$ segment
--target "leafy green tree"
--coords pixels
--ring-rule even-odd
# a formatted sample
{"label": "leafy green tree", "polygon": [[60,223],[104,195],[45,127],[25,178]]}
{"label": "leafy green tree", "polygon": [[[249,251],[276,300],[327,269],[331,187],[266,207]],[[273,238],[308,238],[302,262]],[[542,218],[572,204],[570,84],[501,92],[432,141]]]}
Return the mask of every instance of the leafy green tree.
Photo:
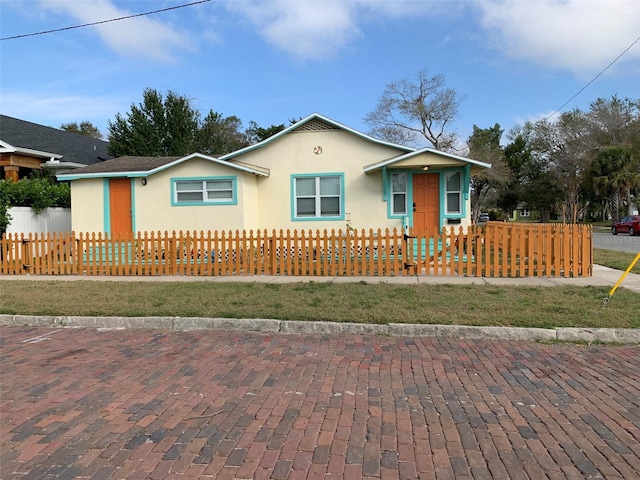
{"label": "leafy green tree", "polygon": [[504,149],[504,160],[509,173],[507,182],[500,187],[497,200],[498,207],[509,216],[518,206],[523,196],[522,174],[523,166],[530,161],[531,154],[531,150],[523,136],[518,133]]}
{"label": "leafy green tree", "polygon": [[[544,206],[545,211],[559,213],[563,221],[574,222],[587,216],[590,210],[597,210],[604,216],[602,205],[612,203],[607,185],[611,178],[599,171],[599,167],[592,167],[597,155],[612,146],[628,150],[633,158],[640,158],[640,100],[613,98],[599,98],[592,103],[587,111],[576,109],[561,114],[556,121],[541,120],[524,124],[513,129],[510,135],[512,143],[505,148],[505,157],[513,179],[500,191],[498,200],[502,208],[508,211],[518,202],[527,203],[528,208],[535,208],[531,203],[546,204],[545,198],[537,198],[540,188],[550,188],[546,197],[555,203]],[[632,180],[630,186],[617,194],[626,196],[627,205],[631,208],[632,195],[637,188]]]}
{"label": "leafy green tree", "polygon": [[177,156],[189,154],[199,125],[199,112],[192,108],[188,99],[173,92],[169,91],[165,99],[156,89],[146,88],[143,92],[143,100],[139,105],[132,104],[129,112],[124,117],[117,113],[114,121],[108,121],[109,136],[109,153],[113,156]]}
{"label": "leafy green tree", "polygon": [[393,143],[418,146],[423,145],[425,141],[436,150],[452,150],[456,140],[455,134],[447,131],[453,121],[457,116],[462,97],[453,89],[446,87],[444,75],[429,76],[427,69],[419,71],[415,82],[408,80],[393,81],[387,85],[375,109],[366,116],[364,120],[369,126],[371,135]]}
{"label": "leafy green tree", "polygon": [[276,125],[272,125],[266,128],[260,127],[255,121],[250,121],[249,126],[246,131],[247,136],[251,144],[258,143],[278,133],[286,128],[284,124]]}
{"label": "leafy green tree", "polygon": [[83,121],[78,124],[77,122],[66,123],[61,125],[60,129],[68,132],[75,133],[86,136],[98,139],[102,139],[103,137],[102,133],[100,132],[98,128],[88,121]]}
{"label": "leafy green tree", "polygon": [[202,123],[196,134],[194,144],[194,151],[209,155],[219,155],[226,154],[247,146],[250,144],[248,136],[241,131],[242,127],[242,123],[240,119],[234,116],[228,117],[224,117],[219,113],[210,111]]}
{"label": "leafy green tree", "polygon": [[480,212],[483,208],[488,195],[495,192],[497,188],[509,181],[509,172],[505,164],[503,150],[500,144],[501,138],[504,131],[497,122],[493,127],[482,129],[473,124],[473,132],[468,140],[469,157],[492,165],[491,169],[485,170],[471,178],[471,195],[472,219],[476,221]]}
{"label": "leafy green tree", "polygon": [[137,105],[132,104],[129,112],[124,116],[116,114],[114,121],[108,121],[109,135],[109,153],[114,156],[181,156],[197,152],[210,155],[221,155],[249,145],[249,139],[242,129],[242,122],[236,116],[226,117],[212,110],[203,119],[199,111],[193,108],[189,99],[172,91],[164,96],[155,89],[147,88],[143,91],[143,101]]}
{"label": "leafy green tree", "polygon": [[[595,161],[602,152],[610,147],[619,147],[629,152],[632,158],[637,162],[640,157],[640,99],[620,98],[614,95],[610,99],[600,98],[591,103],[590,108],[587,114],[590,129],[589,138],[593,146],[591,160]],[[586,192],[594,197],[593,204],[599,208],[604,219],[606,209],[599,206],[609,204],[609,209],[613,207],[611,198],[607,195],[597,196],[603,191],[602,178],[585,178],[585,188],[592,187],[592,192]],[[640,191],[640,187],[633,179],[634,172],[625,172],[624,176],[631,177],[630,187],[618,192],[626,202],[628,215],[632,213],[633,203],[638,201],[637,195]],[[612,216],[618,214],[611,211]],[[621,202],[615,202],[619,207]]]}
{"label": "leafy green tree", "polygon": [[522,203],[528,208],[539,212],[541,221],[546,222],[557,209],[557,205],[561,200],[561,192],[555,182],[555,178],[550,161],[549,153],[540,142],[539,133],[529,121],[522,127],[517,127],[512,130],[509,135],[512,141],[505,148],[505,161],[511,173],[511,178],[500,191],[498,202],[506,213],[510,213]]}
{"label": "leafy green tree", "polygon": [[601,151],[596,157],[591,165],[591,173],[594,189],[609,200],[609,206],[612,219],[614,222],[620,220],[620,198],[622,194],[628,198],[631,189],[640,186],[640,166],[638,161],[633,158],[630,151],[619,147],[609,147]]}

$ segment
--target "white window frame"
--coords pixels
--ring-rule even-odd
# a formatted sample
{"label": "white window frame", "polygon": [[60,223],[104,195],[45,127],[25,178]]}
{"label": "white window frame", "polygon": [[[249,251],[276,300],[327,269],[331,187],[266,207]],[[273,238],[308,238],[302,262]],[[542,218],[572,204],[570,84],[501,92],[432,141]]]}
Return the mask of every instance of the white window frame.
{"label": "white window frame", "polygon": [[[445,198],[445,215],[462,215],[463,211],[463,203],[462,205],[463,197],[463,175],[461,171],[452,171],[448,172],[445,172],[444,178]],[[449,178],[454,175],[458,175],[460,180],[459,183],[459,189],[455,190],[448,190],[448,183]],[[454,195],[457,194],[458,198],[458,211],[453,211],[449,210],[449,195]]]}
{"label": "white window frame", "polygon": [[[172,206],[189,206],[212,205],[226,205],[237,204],[237,178],[232,176],[224,177],[209,177],[171,178],[172,192]],[[179,200],[179,193],[201,193],[201,200]],[[218,182],[220,181],[231,182],[231,188],[207,188],[207,182]],[[178,190],[178,184],[200,182],[200,188],[187,190]],[[215,198],[209,199],[208,192],[229,192],[228,196],[220,198]]]}
{"label": "white window frame", "polygon": [[[390,185],[391,201],[390,210],[392,216],[403,216],[407,215],[408,195],[408,179],[409,175],[405,172],[395,172],[390,174]],[[404,175],[405,176],[404,191],[394,191],[394,176]],[[396,204],[395,199],[396,195],[404,195],[404,211],[400,212],[395,210],[395,206]]]}
{"label": "white window frame", "polygon": [[[344,209],[344,175],[339,173],[330,173],[326,174],[300,174],[291,176],[292,188],[292,219],[297,221],[320,220],[344,220],[345,216]],[[321,195],[320,190],[320,180],[328,178],[334,178],[339,181],[339,195]],[[315,202],[315,215],[298,215],[298,198],[314,198]],[[297,181],[303,179],[315,179],[315,193],[313,196],[309,195],[297,195]],[[338,197],[339,207],[339,214],[327,214],[323,215],[321,209],[321,202],[322,198],[334,198]]]}

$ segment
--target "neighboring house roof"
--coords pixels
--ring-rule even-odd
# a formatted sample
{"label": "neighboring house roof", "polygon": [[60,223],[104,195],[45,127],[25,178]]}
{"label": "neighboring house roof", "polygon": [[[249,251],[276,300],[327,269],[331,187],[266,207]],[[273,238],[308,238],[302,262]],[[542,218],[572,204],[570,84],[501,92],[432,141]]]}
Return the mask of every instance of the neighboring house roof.
{"label": "neighboring house roof", "polygon": [[71,173],[57,176],[58,180],[67,181],[85,178],[116,177],[146,177],[194,158],[200,158],[215,163],[227,166],[231,168],[261,176],[269,177],[269,170],[252,165],[242,164],[238,162],[230,163],[217,158],[204,155],[197,153],[182,157],[160,157],[126,156],[113,159],[97,164],[87,166],[76,170]]}
{"label": "neighboring house roof", "polygon": [[15,152],[43,158],[55,159],[65,163],[88,165],[94,164],[113,157],[108,154],[108,142],[83,135],[29,122],[4,115],[0,115],[0,141],[4,150],[9,153]]}
{"label": "neighboring house roof", "polygon": [[464,157],[429,148],[423,148],[369,165],[364,167],[364,172],[367,173],[373,172],[389,166],[398,166],[402,163],[424,154],[433,154],[445,160],[450,160],[457,163],[469,164],[473,170],[487,169],[491,168],[491,164],[486,163]]}
{"label": "neighboring house roof", "polygon": [[0,153],[13,153],[24,154],[22,155],[55,161],[59,160],[63,156],[54,153],[31,149],[30,148],[16,147],[4,141],[0,140]]}
{"label": "neighboring house roof", "polygon": [[298,131],[342,130],[348,132],[368,141],[381,145],[392,147],[404,152],[411,152],[415,150],[414,148],[396,144],[377,139],[351,128],[318,113],[314,113],[301,120],[268,138],[258,143],[227,154],[220,157],[221,160],[229,160],[246,153],[263,147],[285,135]]}

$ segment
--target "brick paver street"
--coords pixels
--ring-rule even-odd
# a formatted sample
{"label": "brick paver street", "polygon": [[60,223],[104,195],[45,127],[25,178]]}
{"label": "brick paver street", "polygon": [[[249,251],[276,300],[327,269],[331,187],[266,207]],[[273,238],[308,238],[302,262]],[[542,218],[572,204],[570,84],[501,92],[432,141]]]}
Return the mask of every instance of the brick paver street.
{"label": "brick paver street", "polygon": [[1,472],[1,479],[197,479],[313,479],[320,478],[447,479],[640,478],[640,347],[545,344],[498,341],[363,336],[258,334],[239,332],[169,332],[154,330],[51,329],[27,327],[1,327]]}

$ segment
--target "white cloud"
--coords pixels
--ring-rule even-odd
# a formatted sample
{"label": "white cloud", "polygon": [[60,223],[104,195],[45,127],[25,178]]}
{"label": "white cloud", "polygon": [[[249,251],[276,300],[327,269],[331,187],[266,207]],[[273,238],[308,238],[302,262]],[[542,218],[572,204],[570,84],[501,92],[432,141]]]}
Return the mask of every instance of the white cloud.
{"label": "white cloud", "polygon": [[271,0],[269,1],[233,1],[223,3],[230,12],[238,13],[252,23],[265,40],[293,57],[305,60],[322,60],[334,56],[337,52],[350,47],[351,43],[363,36],[359,24],[393,21],[401,21],[427,15],[456,15],[464,4],[456,1],[374,0]]}
{"label": "white cloud", "polygon": [[352,39],[360,34],[355,22],[354,2],[329,2],[276,0],[269,2],[230,2],[226,4],[227,8],[244,16],[257,27],[260,34],[270,43],[297,58],[317,60],[329,57],[336,51],[346,46]]}
{"label": "white cloud", "polygon": [[114,112],[123,111],[123,106],[126,107],[127,103],[120,99],[101,96],[62,95],[48,94],[46,92],[30,93],[3,91],[0,101],[0,111],[4,114],[27,121],[57,128],[63,123],[88,120],[95,124],[106,138],[107,129],[106,118],[114,118]]}
{"label": "white cloud", "polygon": [[[137,17],[135,18],[98,25],[92,27],[109,47],[120,55],[130,57],[140,57],[165,62],[174,61],[172,52],[176,49],[189,49],[189,43],[187,35],[178,31],[167,24],[151,17]],[[77,22],[90,23],[127,16],[138,13],[117,8],[110,0],[76,1],[53,0],[48,0],[40,2],[44,9],[65,14],[74,18]]]}
{"label": "white cloud", "polygon": [[[529,60],[544,67],[564,69],[580,75],[590,75],[604,68],[638,37],[640,21],[640,3],[636,0],[566,0],[562,1],[552,0],[520,1],[486,0],[475,4],[481,11],[481,25],[490,34],[495,47],[513,58]],[[640,44],[636,44],[620,61],[621,63],[640,58]]]}

